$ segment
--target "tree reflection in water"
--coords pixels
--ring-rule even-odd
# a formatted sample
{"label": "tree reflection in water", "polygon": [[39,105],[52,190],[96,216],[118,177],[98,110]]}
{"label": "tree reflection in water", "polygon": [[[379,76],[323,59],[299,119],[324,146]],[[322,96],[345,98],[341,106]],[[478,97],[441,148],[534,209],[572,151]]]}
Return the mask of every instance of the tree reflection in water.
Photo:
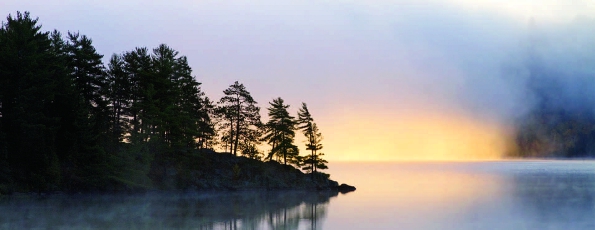
{"label": "tree reflection in water", "polygon": [[245,191],[241,192],[162,193],[154,193],[139,195],[55,195],[44,198],[26,198],[15,196],[0,198],[0,229],[62,228],[75,229],[320,229],[326,215],[327,206],[331,197],[337,196],[337,192],[325,191]]}

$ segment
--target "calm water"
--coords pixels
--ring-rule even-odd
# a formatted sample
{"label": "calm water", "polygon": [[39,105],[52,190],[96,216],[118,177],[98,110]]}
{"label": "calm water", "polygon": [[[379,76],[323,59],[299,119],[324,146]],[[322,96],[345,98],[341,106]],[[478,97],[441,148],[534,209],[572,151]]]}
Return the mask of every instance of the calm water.
{"label": "calm water", "polygon": [[160,194],[104,196],[55,196],[47,198],[25,199],[16,197],[0,199],[0,229],[33,229],[37,228],[64,229],[276,229],[595,229],[595,161],[514,161],[508,162],[436,163],[332,163],[330,172],[336,180],[357,186],[357,192],[342,194],[326,192],[253,192],[182,194]]}

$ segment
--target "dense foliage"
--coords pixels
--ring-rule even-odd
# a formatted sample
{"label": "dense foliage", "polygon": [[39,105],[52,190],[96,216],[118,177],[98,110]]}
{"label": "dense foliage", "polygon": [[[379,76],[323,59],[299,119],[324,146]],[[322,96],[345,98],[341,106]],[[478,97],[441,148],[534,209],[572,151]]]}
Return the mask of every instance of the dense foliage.
{"label": "dense foliage", "polygon": [[[97,53],[90,38],[70,31],[65,37],[57,31],[47,32],[42,31],[37,19],[32,19],[28,12],[14,15],[9,15],[0,28],[0,193],[11,191],[87,191],[183,187],[196,177],[198,165],[209,167],[204,151],[220,148],[235,155],[239,152],[248,158],[261,159],[263,154],[259,146],[264,132],[276,134],[265,138],[273,147],[271,154],[282,154],[285,164],[290,156],[291,162],[299,168],[303,161],[293,143],[296,121],[287,111],[282,99],[275,99],[270,110],[271,120],[264,126],[261,121],[260,109],[244,85],[236,82],[224,91],[225,96],[216,104],[207,97],[201,89],[201,83],[194,78],[186,57],[164,44],[153,49],[141,48],[111,56],[107,64],[102,63],[103,55]],[[239,173],[242,167],[235,165],[232,171]]]}
{"label": "dense foliage", "polygon": [[289,105],[284,104],[283,99],[277,98],[270,102],[269,112],[268,114],[270,118],[266,125],[267,131],[266,136],[263,138],[273,147],[267,157],[271,160],[274,154],[285,163],[283,164],[291,163],[299,165],[297,158],[299,152],[297,146],[293,144],[293,142],[295,135],[295,129],[296,122],[294,117],[289,114],[288,109]]}

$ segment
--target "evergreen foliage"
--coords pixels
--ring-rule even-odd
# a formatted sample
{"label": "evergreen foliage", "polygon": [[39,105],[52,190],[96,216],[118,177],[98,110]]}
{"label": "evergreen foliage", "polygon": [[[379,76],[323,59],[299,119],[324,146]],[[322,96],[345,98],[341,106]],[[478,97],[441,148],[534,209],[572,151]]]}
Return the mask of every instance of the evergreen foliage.
{"label": "evergreen foliage", "polygon": [[229,146],[230,152],[237,156],[238,148],[240,146],[240,152],[242,152],[240,145],[241,143],[243,147],[247,147],[258,144],[258,128],[261,126],[260,107],[256,106],[257,102],[253,99],[251,95],[246,89],[244,85],[237,81],[222,92],[226,95],[221,98],[218,104],[217,111],[221,120],[221,129],[225,132],[222,136],[221,141],[227,143],[224,145]]}
{"label": "evergreen foliage", "polygon": [[200,170],[196,167],[212,167],[210,155],[219,145],[235,155],[239,153],[248,158],[263,160],[264,154],[260,149],[261,136],[273,147],[266,159],[271,160],[273,155],[283,159],[283,164],[292,164],[299,168],[305,162],[314,170],[323,169],[326,162],[320,159],[323,153],[313,154],[322,148],[320,144],[321,137],[314,124],[306,123],[314,136],[306,147],[314,153],[306,158],[299,156],[298,148],[293,142],[298,121],[288,113],[287,106],[280,97],[270,103],[268,124],[262,125],[258,104],[243,85],[237,81],[224,91],[225,95],[216,104],[201,90],[201,83],[194,78],[186,57],[165,44],[152,49],[141,47],[112,56],[103,64],[103,56],[97,52],[90,38],[77,32],[68,32],[65,37],[59,31],[45,32],[41,30],[41,25],[27,13],[17,12],[15,16],[9,15],[0,28],[0,193],[18,192],[130,190],[156,188],[186,188]]}
{"label": "evergreen foliage", "polygon": [[55,145],[55,141],[59,118],[53,112],[56,96],[62,89],[57,87],[61,72],[55,70],[55,66],[60,65],[59,60],[53,50],[49,32],[42,32],[37,19],[32,19],[28,12],[22,13],[18,12],[15,17],[9,15],[0,29],[0,78],[1,117],[3,144],[0,144],[5,149],[6,161],[10,168],[13,182],[22,185],[28,190],[37,191],[52,189],[60,182],[60,173]]}
{"label": "evergreen foliage", "polygon": [[267,141],[272,147],[270,152],[267,157],[270,161],[274,155],[276,155],[283,159],[283,164],[291,163],[299,167],[301,163],[297,146],[293,144],[295,137],[296,122],[294,117],[290,115],[288,111],[289,105],[284,104],[283,99],[278,98],[268,103],[271,105],[268,109],[269,120],[266,124],[266,134],[263,139]]}
{"label": "evergreen foliage", "polygon": [[326,163],[328,163],[326,160],[322,159],[323,153],[318,153],[323,147],[321,143],[322,141],[322,135],[319,131],[317,126],[312,117],[307,107],[307,103],[302,103],[302,107],[298,110],[298,121],[299,125],[298,128],[301,129],[305,137],[307,138],[306,143],[306,149],[311,151],[311,154],[305,157],[303,160],[304,167],[301,169],[311,172],[317,172],[317,169],[327,169]]}

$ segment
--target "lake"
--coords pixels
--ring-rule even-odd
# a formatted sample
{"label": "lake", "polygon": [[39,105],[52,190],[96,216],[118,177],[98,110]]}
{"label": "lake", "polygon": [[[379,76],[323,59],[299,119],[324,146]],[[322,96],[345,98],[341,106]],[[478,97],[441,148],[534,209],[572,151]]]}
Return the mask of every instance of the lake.
{"label": "lake", "polygon": [[595,161],[523,161],[407,163],[333,163],[329,171],[333,179],[357,186],[357,191],[350,193],[289,191],[255,192],[148,193],[141,195],[58,195],[42,198],[5,197],[0,199],[0,229],[161,229],[595,229]]}

